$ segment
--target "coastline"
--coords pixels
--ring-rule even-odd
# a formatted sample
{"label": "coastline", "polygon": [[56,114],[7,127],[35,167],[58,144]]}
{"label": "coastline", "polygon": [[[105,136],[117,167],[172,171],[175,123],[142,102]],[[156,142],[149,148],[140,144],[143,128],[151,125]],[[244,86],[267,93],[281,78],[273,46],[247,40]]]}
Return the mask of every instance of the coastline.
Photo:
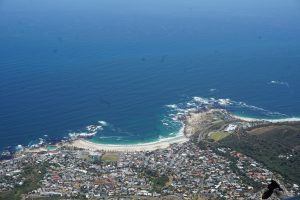
{"label": "coastline", "polygon": [[122,144],[118,145],[112,144],[106,144],[94,143],[84,139],[77,139],[68,143],[63,144],[62,146],[71,147],[81,148],[81,149],[105,151],[118,152],[125,152],[146,151],[155,151],[153,150],[168,148],[171,144],[178,143],[183,143],[188,141],[189,139],[183,135],[181,133],[180,135],[173,137],[167,138],[154,142],[135,144],[129,145]]}
{"label": "coastline", "polygon": [[[176,135],[172,137],[163,138],[156,141],[134,144],[114,144],[98,143],[90,141],[84,138],[78,138],[54,145],[59,148],[62,147],[68,147],[84,149],[95,151],[123,152],[151,151],[167,148],[172,144],[177,143],[183,143],[189,141],[189,134],[187,134],[185,127],[186,127],[184,122],[183,125]],[[254,122],[263,121],[272,123],[289,122],[293,122],[300,121],[300,118],[296,117],[289,118],[275,119],[263,119],[244,116],[240,116],[232,113],[228,113],[229,115],[238,120],[241,120],[247,122]],[[36,153],[46,151],[50,151],[43,146],[36,148],[31,148],[24,150],[27,152],[34,152]],[[207,112],[215,111],[213,109]]]}
{"label": "coastline", "polygon": [[189,141],[189,139],[185,134],[185,126],[183,122],[183,126],[180,129],[177,134],[172,137],[168,137],[149,142],[133,144],[112,144],[98,143],[92,142],[83,138],[79,138],[59,145],[59,147],[72,147],[96,151],[120,152],[127,152],[148,151],[153,151],[159,149],[163,149],[167,148],[172,144],[176,144],[174,143],[180,144]]}
{"label": "coastline", "polygon": [[236,115],[232,114],[233,117],[240,120],[250,122],[260,121],[264,121],[273,123],[288,122],[295,122],[300,121],[300,118],[298,117],[285,118],[279,119],[273,119],[257,118],[241,116]]}

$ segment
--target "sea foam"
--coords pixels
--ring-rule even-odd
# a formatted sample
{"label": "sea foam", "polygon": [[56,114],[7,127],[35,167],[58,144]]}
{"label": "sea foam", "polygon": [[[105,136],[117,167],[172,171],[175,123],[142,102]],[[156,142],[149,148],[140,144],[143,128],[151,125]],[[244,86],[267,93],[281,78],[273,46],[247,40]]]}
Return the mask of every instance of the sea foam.
{"label": "sea foam", "polygon": [[289,83],[288,82],[280,81],[273,80],[269,82],[269,84],[282,85],[288,87],[289,87]]}

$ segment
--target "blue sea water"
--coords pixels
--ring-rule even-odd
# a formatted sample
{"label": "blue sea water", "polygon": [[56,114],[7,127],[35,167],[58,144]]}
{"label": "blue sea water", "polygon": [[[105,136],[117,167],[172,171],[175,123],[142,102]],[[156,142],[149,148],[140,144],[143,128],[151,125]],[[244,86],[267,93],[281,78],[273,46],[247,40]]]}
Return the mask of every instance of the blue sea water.
{"label": "blue sea water", "polygon": [[108,125],[94,137],[93,141],[108,143],[131,143],[151,141],[172,135],[179,129],[180,124],[170,121],[174,113],[167,105],[174,104],[179,105],[191,102],[195,96],[206,98],[230,99],[229,110],[242,115],[265,118],[274,118],[300,116],[300,2],[296,0],[253,0],[249,1],[231,0],[159,0],[4,0],[0,0],[0,149],[10,145],[26,145],[40,138],[60,138],[66,136],[71,132],[82,132],[87,125],[97,124],[99,120],[107,121]]}

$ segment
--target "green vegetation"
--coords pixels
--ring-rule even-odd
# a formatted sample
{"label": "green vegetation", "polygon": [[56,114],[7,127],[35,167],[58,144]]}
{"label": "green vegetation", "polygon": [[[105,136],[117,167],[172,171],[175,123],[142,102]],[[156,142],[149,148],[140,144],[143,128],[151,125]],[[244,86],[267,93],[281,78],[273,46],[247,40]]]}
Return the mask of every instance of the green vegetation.
{"label": "green vegetation", "polygon": [[211,139],[215,141],[219,141],[225,138],[230,135],[230,133],[224,132],[212,132],[211,134],[210,132],[209,139]]}
{"label": "green vegetation", "polygon": [[168,176],[166,175],[160,175],[157,171],[146,169],[144,172],[144,176],[148,177],[151,180],[152,184],[152,190],[157,192],[161,192],[162,188],[164,188],[170,180]]}
{"label": "green vegetation", "polygon": [[160,188],[164,187],[169,180],[168,176],[164,175],[161,176],[157,177],[156,177],[152,179],[152,180],[154,187],[158,187]]}
{"label": "green vegetation", "polygon": [[115,162],[119,160],[119,153],[115,152],[109,152],[105,153],[102,157],[101,160],[105,162]]}
{"label": "green vegetation", "polygon": [[18,186],[12,190],[7,192],[4,192],[0,194],[0,200],[18,200],[22,198],[22,195],[27,193],[38,188],[39,186],[40,181],[45,173],[46,167],[43,165],[42,165],[38,167],[29,165],[29,166],[26,167],[23,173],[25,178],[24,184],[22,186]]}
{"label": "green vegetation", "polygon": [[226,146],[245,154],[262,163],[267,167],[273,171],[277,172],[287,179],[300,185],[300,147],[299,143],[300,139],[300,123],[286,123],[288,124],[275,125],[271,125],[254,129],[246,133],[234,134],[229,136],[221,141],[220,142],[222,146]]}

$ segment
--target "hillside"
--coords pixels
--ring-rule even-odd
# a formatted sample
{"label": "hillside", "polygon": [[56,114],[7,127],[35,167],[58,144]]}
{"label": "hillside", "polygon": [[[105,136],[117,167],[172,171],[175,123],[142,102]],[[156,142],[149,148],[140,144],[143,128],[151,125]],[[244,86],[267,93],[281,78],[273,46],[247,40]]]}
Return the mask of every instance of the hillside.
{"label": "hillside", "polygon": [[273,124],[265,125],[261,127],[253,128],[249,130],[237,134],[233,134],[227,137],[220,141],[221,146],[226,146],[241,152],[247,155],[264,164],[270,169],[279,173],[289,180],[299,184],[300,182],[300,123],[293,122],[295,123],[289,123]]}

